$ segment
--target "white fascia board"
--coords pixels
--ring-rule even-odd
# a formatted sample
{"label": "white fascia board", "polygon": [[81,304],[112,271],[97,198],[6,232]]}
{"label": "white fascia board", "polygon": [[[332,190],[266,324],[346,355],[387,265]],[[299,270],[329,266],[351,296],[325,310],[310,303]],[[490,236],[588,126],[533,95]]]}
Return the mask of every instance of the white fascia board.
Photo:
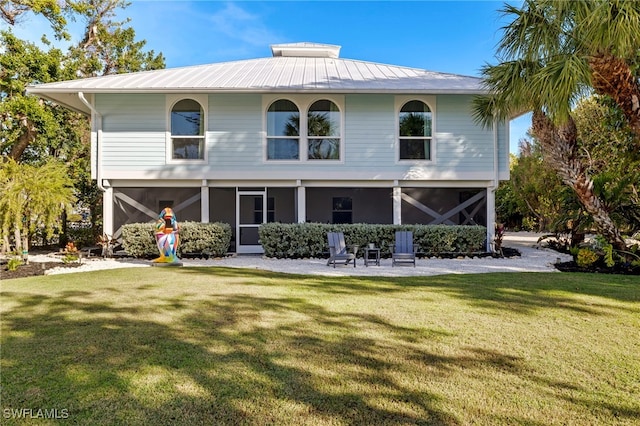
{"label": "white fascia board", "polygon": [[[415,187],[426,188],[486,188],[492,185],[492,180],[445,180],[423,181],[399,181],[389,180],[373,181],[351,180],[285,180],[216,179],[207,181],[207,187],[226,187],[231,188],[240,186],[267,187],[271,188],[280,187],[297,187],[301,186],[311,188],[315,187],[372,188],[389,188],[398,187],[411,188]],[[202,187],[202,182],[194,180],[173,180],[157,179],[151,180],[115,179],[110,181],[111,187],[118,188],[160,187],[189,188]]]}
{"label": "white fascia board", "polygon": [[[327,171],[315,170],[301,172],[299,169],[294,171],[266,171],[246,173],[242,170],[232,171],[213,171],[206,167],[198,171],[181,170],[171,167],[162,169],[139,171],[107,169],[103,170],[104,179],[134,180],[145,181],[157,179],[171,181],[193,180],[199,182],[203,179],[210,180],[226,180],[243,181],[250,180],[256,182],[286,180],[292,181],[299,180],[320,181],[324,182],[329,181],[375,182],[390,181],[415,182],[434,181],[489,181],[493,179],[493,171],[479,172],[433,171],[426,170],[421,174],[419,179],[410,179],[407,173],[398,172],[354,171],[346,171],[339,173],[331,173],[331,178],[327,178]],[[241,176],[247,175],[246,180]]]}

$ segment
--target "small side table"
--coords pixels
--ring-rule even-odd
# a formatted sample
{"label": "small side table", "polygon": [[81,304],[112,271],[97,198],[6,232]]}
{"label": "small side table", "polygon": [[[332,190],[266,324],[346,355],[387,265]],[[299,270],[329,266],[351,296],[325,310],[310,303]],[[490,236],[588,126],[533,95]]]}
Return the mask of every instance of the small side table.
{"label": "small side table", "polygon": [[364,248],[364,258],[363,258],[365,266],[369,266],[369,264],[375,264],[376,266],[380,266],[380,248],[369,248],[368,246]]}

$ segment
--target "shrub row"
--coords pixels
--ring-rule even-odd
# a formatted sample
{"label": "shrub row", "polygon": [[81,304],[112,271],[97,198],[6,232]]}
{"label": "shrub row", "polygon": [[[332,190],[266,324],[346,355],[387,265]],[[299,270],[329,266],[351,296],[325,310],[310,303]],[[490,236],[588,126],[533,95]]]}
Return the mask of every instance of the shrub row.
{"label": "shrub row", "polygon": [[95,246],[97,242],[93,234],[93,228],[89,227],[69,227],[67,230],[67,237],[68,241],[74,242],[77,247],[88,247]]}
{"label": "shrub row", "polygon": [[[189,222],[180,222],[178,256],[185,254],[202,254],[217,257],[224,256],[228,252],[231,238],[231,229],[229,224],[219,222],[211,223]],[[129,256],[147,258],[160,256],[155,239],[153,223],[124,224],[122,234],[124,249]]]}
{"label": "shrub row", "polygon": [[260,226],[259,231],[259,237],[264,250],[265,256],[277,258],[318,258],[327,257],[328,251],[327,232],[344,232],[346,245],[357,245],[362,248],[369,243],[373,243],[377,247],[381,248],[381,256],[386,257],[390,256],[389,245],[394,243],[396,230],[411,230],[414,235],[414,244],[419,244],[419,251],[427,256],[446,254],[459,254],[482,253],[486,252],[486,227],[480,226],[420,225],[340,224],[342,225],[313,223],[295,224],[269,223]]}

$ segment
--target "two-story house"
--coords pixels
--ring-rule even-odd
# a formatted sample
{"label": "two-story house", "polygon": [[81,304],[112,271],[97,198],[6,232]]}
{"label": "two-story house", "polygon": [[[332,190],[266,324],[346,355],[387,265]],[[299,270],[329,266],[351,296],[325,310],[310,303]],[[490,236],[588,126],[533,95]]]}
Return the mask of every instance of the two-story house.
{"label": "two-story house", "polygon": [[172,206],[180,221],[228,222],[234,230],[234,248],[238,253],[259,252],[258,226],[267,221],[297,222],[411,224],[476,224],[487,225],[487,241],[492,241],[495,205],[494,190],[500,180],[508,179],[508,122],[499,122],[489,130],[473,122],[471,108],[473,96],[484,92],[479,78],[339,58],[339,46],[311,43],[271,45],[272,57],[67,81],[29,86],[28,92],[91,116],[92,174],[104,192],[104,232],[118,237],[123,224],[153,220],[165,206]]}

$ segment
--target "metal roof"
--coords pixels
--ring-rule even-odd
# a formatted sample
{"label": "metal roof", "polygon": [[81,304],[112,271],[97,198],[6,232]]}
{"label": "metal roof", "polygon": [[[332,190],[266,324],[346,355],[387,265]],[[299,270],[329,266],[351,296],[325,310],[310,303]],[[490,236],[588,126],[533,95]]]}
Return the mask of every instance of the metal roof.
{"label": "metal roof", "polygon": [[[395,93],[428,94],[484,94],[481,78],[450,74],[370,62],[336,58],[339,46],[308,43],[292,43],[272,46],[273,57],[210,64],[97,77],[27,86],[27,91],[88,114],[89,110],[78,98],[79,91],[85,94],[102,93],[318,93]],[[317,52],[309,57],[309,51]]]}

